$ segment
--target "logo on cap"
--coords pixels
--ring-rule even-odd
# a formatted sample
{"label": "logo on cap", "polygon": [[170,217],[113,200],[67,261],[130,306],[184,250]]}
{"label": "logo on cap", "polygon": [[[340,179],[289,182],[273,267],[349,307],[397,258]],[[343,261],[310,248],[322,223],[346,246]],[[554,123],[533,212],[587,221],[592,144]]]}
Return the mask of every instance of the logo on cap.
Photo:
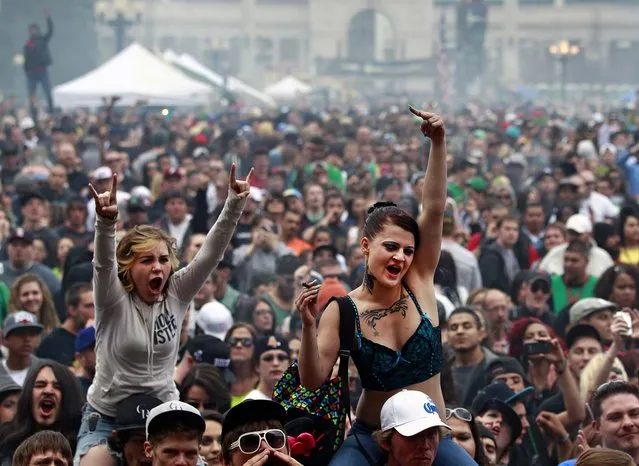
{"label": "logo on cap", "polygon": [[15,319],[16,323],[25,324],[29,324],[34,323],[36,322],[35,317],[31,313],[24,311],[20,311],[16,313],[15,314]]}
{"label": "logo on cap", "polygon": [[280,341],[277,340],[275,336],[271,336],[268,341],[267,344],[268,347],[274,348],[278,348],[282,345]]}
{"label": "logo on cap", "polygon": [[137,405],[136,410],[137,414],[139,414],[140,415],[142,419],[146,419],[148,416],[150,410],[146,409],[145,408],[145,407],[141,405]]}
{"label": "logo on cap", "polygon": [[436,405],[431,401],[427,401],[429,402],[424,403],[423,407],[425,412],[429,413],[430,414],[438,413]]}
{"label": "logo on cap", "polygon": [[213,365],[216,367],[221,368],[226,368],[230,367],[231,361],[230,359],[216,358],[215,357]]}

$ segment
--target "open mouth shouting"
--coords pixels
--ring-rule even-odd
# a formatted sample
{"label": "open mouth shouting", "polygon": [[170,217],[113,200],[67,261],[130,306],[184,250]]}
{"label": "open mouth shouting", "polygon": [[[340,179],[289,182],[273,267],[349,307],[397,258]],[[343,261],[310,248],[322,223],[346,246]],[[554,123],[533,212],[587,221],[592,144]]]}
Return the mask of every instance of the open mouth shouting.
{"label": "open mouth shouting", "polygon": [[161,277],[153,277],[149,282],[149,288],[152,294],[157,296],[157,295],[161,294],[163,286],[163,278]]}
{"label": "open mouth shouting", "polygon": [[402,270],[403,269],[399,266],[395,265],[391,265],[387,266],[386,271],[389,276],[394,279],[398,278]]}
{"label": "open mouth shouting", "polygon": [[58,403],[54,398],[48,397],[40,400],[38,404],[38,411],[39,423],[46,425],[52,424],[57,420]]}

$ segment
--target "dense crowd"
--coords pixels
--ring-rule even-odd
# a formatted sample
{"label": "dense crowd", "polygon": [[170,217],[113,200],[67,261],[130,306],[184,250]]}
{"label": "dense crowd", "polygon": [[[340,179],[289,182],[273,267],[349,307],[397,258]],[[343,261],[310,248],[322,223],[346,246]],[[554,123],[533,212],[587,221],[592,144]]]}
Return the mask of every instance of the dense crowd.
{"label": "dense crowd", "polygon": [[[634,110],[577,108],[568,111],[531,103],[496,106],[473,104],[438,115],[406,108],[363,106],[316,110],[303,104],[273,112],[233,107],[219,114],[161,113],[141,105],[121,108],[113,98],[99,111],[77,110],[50,116],[0,103],[0,320],[3,324],[0,375],[0,464],[151,465],[375,464],[384,465],[477,465],[637,464],[639,460],[639,162]],[[349,319],[354,326],[346,383],[350,408],[334,452],[296,422],[273,392],[293,373],[308,390],[320,390],[337,371],[343,345],[341,330]],[[31,463],[36,456],[56,456],[55,463]]]}

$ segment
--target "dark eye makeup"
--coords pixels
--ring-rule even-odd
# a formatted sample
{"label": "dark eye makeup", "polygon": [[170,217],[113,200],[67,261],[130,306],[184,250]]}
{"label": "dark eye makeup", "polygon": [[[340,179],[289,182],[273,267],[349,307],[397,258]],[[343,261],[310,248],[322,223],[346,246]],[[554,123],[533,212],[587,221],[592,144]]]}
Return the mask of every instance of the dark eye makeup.
{"label": "dark eye makeup", "polygon": [[[384,242],[383,245],[388,251],[395,251],[400,248],[400,244],[393,242]],[[406,247],[405,249],[404,247],[404,254],[408,256],[410,256],[414,254],[414,248],[410,247]]]}

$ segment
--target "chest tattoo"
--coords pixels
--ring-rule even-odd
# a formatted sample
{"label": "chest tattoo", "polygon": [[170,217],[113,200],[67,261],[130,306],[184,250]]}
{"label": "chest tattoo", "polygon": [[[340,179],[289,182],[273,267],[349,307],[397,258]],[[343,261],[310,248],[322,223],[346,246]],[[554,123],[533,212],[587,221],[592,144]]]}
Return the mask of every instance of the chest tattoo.
{"label": "chest tattoo", "polygon": [[360,317],[369,327],[373,329],[373,334],[379,337],[379,333],[376,328],[377,322],[386,316],[397,313],[401,313],[402,317],[405,318],[407,314],[408,302],[408,296],[404,296],[387,308],[370,309],[362,312]]}

